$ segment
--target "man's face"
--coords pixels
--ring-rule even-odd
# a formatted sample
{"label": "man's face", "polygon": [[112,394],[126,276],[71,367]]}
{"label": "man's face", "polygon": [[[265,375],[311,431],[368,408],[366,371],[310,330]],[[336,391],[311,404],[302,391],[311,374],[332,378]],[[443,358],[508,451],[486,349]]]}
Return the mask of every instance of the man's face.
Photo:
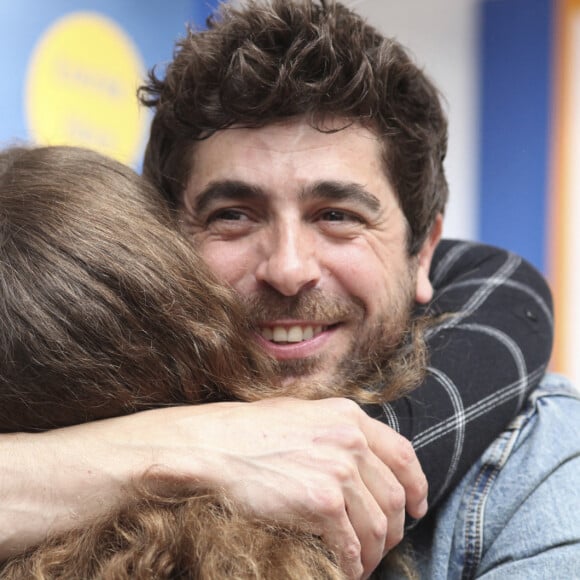
{"label": "man's face", "polygon": [[[301,118],[256,129],[235,128],[221,131],[196,145],[192,173],[184,198],[184,225],[203,258],[218,277],[233,287],[247,302],[258,329],[256,340],[279,362],[285,379],[303,388],[306,396],[310,385],[338,381],[356,360],[367,355],[374,345],[382,352],[397,343],[407,323],[413,301],[426,302],[430,297],[430,286],[426,279],[431,255],[409,258],[406,250],[407,224],[382,166],[380,143],[373,132],[357,124],[333,133],[314,130]],[[329,128],[348,125],[339,118]]]}

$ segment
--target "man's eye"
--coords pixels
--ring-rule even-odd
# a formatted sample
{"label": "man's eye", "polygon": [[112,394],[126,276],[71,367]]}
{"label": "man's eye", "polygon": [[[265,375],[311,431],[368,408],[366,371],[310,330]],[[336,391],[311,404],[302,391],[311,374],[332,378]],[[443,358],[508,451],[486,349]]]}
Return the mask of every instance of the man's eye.
{"label": "man's eye", "polygon": [[320,219],[325,221],[338,222],[350,222],[361,223],[363,220],[359,217],[349,212],[344,211],[340,210],[326,210],[320,214]]}
{"label": "man's eye", "polygon": [[251,210],[231,208],[217,208],[204,218],[204,229],[213,234],[219,236],[223,236],[229,239],[244,235],[252,231],[256,223],[254,215]]}
{"label": "man's eye", "polygon": [[224,209],[215,212],[209,217],[208,221],[211,222],[220,220],[229,221],[240,221],[248,218],[242,211],[234,209]]}

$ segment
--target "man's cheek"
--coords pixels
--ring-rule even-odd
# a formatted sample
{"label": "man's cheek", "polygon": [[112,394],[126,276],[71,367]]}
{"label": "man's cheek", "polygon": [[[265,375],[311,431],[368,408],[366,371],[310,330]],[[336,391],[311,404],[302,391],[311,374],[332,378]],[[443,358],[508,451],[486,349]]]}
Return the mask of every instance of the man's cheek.
{"label": "man's cheek", "polygon": [[248,281],[252,278],[251,265],[246,257],[232,250],[223,248],[217,251],[206,252],[202,254],[202,258],[207,264],[215,276],[221,281],[229,285],[241,294],[245,294],[250,290]]}

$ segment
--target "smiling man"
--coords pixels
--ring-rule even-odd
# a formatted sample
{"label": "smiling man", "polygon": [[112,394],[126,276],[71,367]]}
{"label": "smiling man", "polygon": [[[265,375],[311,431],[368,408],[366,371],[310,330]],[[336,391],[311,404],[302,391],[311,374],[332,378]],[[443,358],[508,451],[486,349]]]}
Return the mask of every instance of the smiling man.
{"label": "smiling man", "polygon": [[[212,270],[248,303],[260,345],[278,361],[280,376],[297,396],[358,396],[364,390],[378,402],[385,386],[365,384],[365,369],[382,365],[397,348],[408,348],[416,307],[426,306],[433,298],[433,278],[440,283],[456,268],[458,257],[473,252],[473,261],[436,298],[429,313],[448,313],[437,327],[427,330],[432,356],[445,347],[449,356],[445,370],[433,368],[434,384],[405,398],[407,408],[383,405],[372,414],[399,426],[411,417],[428,417],[413,442],[432,441],[455,429],[457,436],[449,452],[452,467],[434,494],[437,500],[458,480],[453,474],[459,462],[475,463],[452,498],[413,532],[423,574],[435,578],[500,570],[506,556],[514,561],[513,571],[524,575],[551,560],[571,571],[580,536],[577,524],[569,526],[572,549],[557,549],[560,527],[552,526],[532,550],[520,545],[521,526],[539,526],[534,517],[511,520],[505,514],[527,513],[520,503],[529,492],[541,506],[551,494],[542,481],[560,484],[559,506],[579,505],[571,484],[579,468],[574,419],[580,408],[564,381],[547,381],[510,432],[517,440],[506,450],[504,434],[481,461],[476,458],[494,438],[490,421],[513,396],[523,405],[527,389],[513,389],[528,371],[513,334],[522,321],[518,308],[530,299],[541,320],[550,310],[527,274],[517,281],[520,259],[505,255],[497,269],[486,270],[479,249],[456,244],[439,245],[448,192],[443,165],[447,144],[447,123],[436,88],[396,41],[386,38],[349,9],[333,1],[245,2],[240,9],[226,3],[204,32],[190,32],[180,42],[163,80],[152,74],[140,97],[156,110],[143,168],[181,216],[184,230]],[[337,518],[318,529],[325,540],[341,550],[352,576],[374,570],[384,531],[373,514],[387,514],[386,550],[394,546],[392,525],[399,521],[393,510],[386,510],[385,491],[367,463],[351,480],[368,484],[366,491],[338,499]],[[496,480],[509,488],[519,476],[517,462],[529,454],[541,455],[537,425],[544,427],[547,441],[553,441],[557,412],[542,413],[536,401],[570,408],[570,416],[563,420],[571,441],[537,468],[525,469],[529,486],[523,494],[508,493],[504,498]],[[471,405],[452,378],[457,366],[466,368],[466,383],[474,385]],[[469,521],[457,506],[474,494],[483,480],[489,484],[471,505],[474,515]],[[490,375],[513,364],[520,378],[506,384]],[[441,472],[438,455],[421,454],[426,473]],[[348,376],[359,377],[359,385],[341,390],[341,382]],[[438,396],[451,404],[446,417],[439,415]],[[497,541],[490,528],[511,536],[509,545]],[[464,540],[486,532],[485,543],[472,544]],[[464,300],[448,301],[448,294],[462,288]],[[508,287],[515,293],[503,303],[496,298]],[[539,380],[546,368],[541,364],[530,374]],[[490,348],[495,352],[483,365],[478,362]],[[528,327],[527,338],[545,334]],[[484,420],[477,429],[471,422],[475,416]],[[291,414],[281,414],[282,422],[291,422]],[[407,506],[417,515],[412,499]],[[486,317],[478,318],[485,303]],[[560,471],[561,459],[570,464]]]}
{"label": "smiling man", "polygon": [[384,358],[400,344],[415,302],[426,304],[432,297],[429,271],[432,255],[441,232],[441,217],[436,218],[429,237],[418,254],[409,259],[407,247],[409,229],[397,197],[382,168],[381,142],[373,130],[340,118],[328,122],[323,133],[302,117],[253,129],[238,128],[217,133],[195,147],[195,170],[184,194],[184,227],[203,257],[216,274],[245,298],[260,335],[258,341],[278,362],[283,376],[294,384],[293,395],[302,396],[321,385],[336,385],[356,371],[361,361],[380,353]]}

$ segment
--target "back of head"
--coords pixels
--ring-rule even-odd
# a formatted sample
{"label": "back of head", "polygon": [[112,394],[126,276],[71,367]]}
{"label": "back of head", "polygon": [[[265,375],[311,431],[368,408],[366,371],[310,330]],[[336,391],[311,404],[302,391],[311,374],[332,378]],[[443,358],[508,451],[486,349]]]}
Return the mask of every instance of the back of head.
{"label": "back of head", "polygon": [[[0,153],[0,311],[0,431],[47,429],[167,405],[227,399],[254,400],[277,394],[277,387],[269,379],[271,368],[250,338],[243,312],[231,293],[213,280],[190,245],[178,235],[172,218],[156,191],[127,167],[90,151],[65,146],[33,149],[15,148]],[[332,552],[315,535],[248,515],[218,490],[179,488],[157,492],[143,487],[136,489],[130,502],[79,529],[49,538],[46,542],[0,567],[0,576],[6,580],[21,578],[153,579],[216,578],[301,580],[305,578],[336,580],[344,578]]]}
{"label": "back of head", "polygon": [[191,246],[177,235],[171,216],[156,191],[131,170],[112,160],[86,150],[65,147],[13,149],[0,154],[0,318],[0,431],[45,429],[128,413],[157,406],[226,399],[257,398],[269,366],[251,340],[242,311],[230,292],[214,281]]}
{"label": "back of head", "polygon": [[418,251],[438,213],[443,211],[448,196],[443,167],[447,138],[447,126],[437,90],[396,41],[386,38],[351,10],[332,0],[246,0],[239,9],[225,3],[210,22],[207,30],[188,33],[177,45],[174,58],[162,79],[151,73],[148,85],[141,89],[141,100],[156,110],[145,160],[145,172],[168,197],[174,207],[178,207],[195,155],[195,142],[221,130],[235,126],[257,127],[295,116],[305,116],[314,126],[323,128],[325,116],[338,117],[348,123],[360,123],[374,130],[382,140],[385,171],[398,196],[410,228],[409,250],[412,256]]}

